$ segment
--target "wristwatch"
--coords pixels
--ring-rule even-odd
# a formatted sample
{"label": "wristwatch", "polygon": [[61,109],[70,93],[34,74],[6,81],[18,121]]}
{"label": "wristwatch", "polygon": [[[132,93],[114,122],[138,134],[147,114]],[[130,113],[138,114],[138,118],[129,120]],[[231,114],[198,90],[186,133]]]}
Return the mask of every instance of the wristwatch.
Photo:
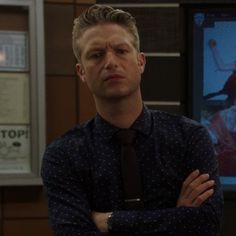
{"label": "wristwatch", "polygon": [[111,220],[113,219],[111,219],[113,215],[113,213],[112,213],[108,216],[107,221],[108,231],[111,231],[112,229],[112,223]]}

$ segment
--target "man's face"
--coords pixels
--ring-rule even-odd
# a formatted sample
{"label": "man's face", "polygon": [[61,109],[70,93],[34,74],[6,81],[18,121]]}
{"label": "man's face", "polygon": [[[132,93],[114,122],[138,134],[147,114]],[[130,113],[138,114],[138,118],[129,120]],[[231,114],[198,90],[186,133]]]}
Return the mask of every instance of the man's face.
{"label": "man's face", "polygon": [[86,30],[81,37],[79,42],[81,50],[81,63],[76,65],[77,72],[83,82],[86,82],[88,86],[95,98],[110,99],[119,99],[128,96],[138,94],[140,91],[140,86],[141,74],[143,73],[145,65],[145,58],[143,53],[138,53],[133,44],[133,37],[126,29],[116,24],[108,23],[97,25]]}

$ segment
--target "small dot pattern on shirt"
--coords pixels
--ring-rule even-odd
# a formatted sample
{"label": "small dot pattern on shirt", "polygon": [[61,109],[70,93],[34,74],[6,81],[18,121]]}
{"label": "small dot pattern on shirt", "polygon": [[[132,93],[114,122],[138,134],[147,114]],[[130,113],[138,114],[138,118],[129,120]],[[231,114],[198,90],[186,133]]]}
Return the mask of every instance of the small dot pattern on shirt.
{"label": "small dot pattern on shirt", "polygon": [[[113,136],[119,129],[108,123],[99,115],[86,123],[78,126],[71,130],[48,146],[45,152],[42,165],[42,173],[45,189],[48,195],[50,219],[56,236],[65,235],[105,235],[98,231],[90,216],[91,211],[106,212],[114,212],[111,220],[112,230],[118,235],[191,235],[212,236],[218,235],[222,213],[223,200],[217,170],[217,161],[214,155],[214,151],[207,132],[201,125],[187,118],[158,111],[152,111],[145,107],[142,112],[131,128],[137,131],[137,137],[135,141],[136,152],[140,166],[143,188],[144,210],[125,210],[120,161],[120,147]],[[214,195],[199,208],[175,207],[183,181],[195,168],[205,173],[209,173],[211,178],[216,181]]]}

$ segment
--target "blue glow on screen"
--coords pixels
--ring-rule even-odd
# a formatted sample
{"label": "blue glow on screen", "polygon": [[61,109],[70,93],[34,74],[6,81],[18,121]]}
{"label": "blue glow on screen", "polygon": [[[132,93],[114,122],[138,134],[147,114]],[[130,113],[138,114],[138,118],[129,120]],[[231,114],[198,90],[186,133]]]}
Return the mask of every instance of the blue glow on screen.
{"label": "blue glow on screen", "polygon": [[[202,12],[196,12],[193,16],[194,22],[193,53],[193,95],[193,108],[196,119],[202,123],[208,130],[211,138],[216,147],[216,153],[218,150],[218,155],[220,167],[221,182],[227,189],[236,191],[236,102],[232,102],[227,94],[222,91],[226,83],[230,77],[236,76],[236,10],[228,9],[221,12],[218,8],[217,10],[206,10]],[[231,116],[227,115],[223,116],[228,110],[233,110],[234,113],[231,112]],[[233,134],[228,142],[224,136]],[[221,150],[222,143],[227,144]],[[222,116],[225,124],[222,126]]]}
{"label": "blue glow on screen", "polygon": [[[236,61],[236,21],[219,21],[214,23],[214,27],[209,27],[204,28],[204,56],[203,54],[204,62],[204,72],[203,95],[218,91],[223,88],[223,86],[229,76],[231,75],[232,71],[228,70],[229,71],[223,71],[218,68],[217,67],[211,51],[208,44],[210,39],[216,40],[216,46],[222,59],[225,64],[232,63]],[[228,97],[225,95],[218,95],[210,99],[215,100],[224,100]]]}

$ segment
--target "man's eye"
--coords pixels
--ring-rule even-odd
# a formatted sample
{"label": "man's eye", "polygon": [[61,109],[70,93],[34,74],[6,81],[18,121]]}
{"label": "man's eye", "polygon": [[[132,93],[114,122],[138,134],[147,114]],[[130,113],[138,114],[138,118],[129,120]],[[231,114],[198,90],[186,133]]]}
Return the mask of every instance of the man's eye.
{"label": "man's eye", "polygon": [[103,53],[101,52],[95,52],[97,53],[92,53],[89,57],[89,58],[94,59],[98,59],[102,57],[103,55]]}
{"label": "man's eye", "polygon": [[119,54],[124,54],[128,52],[126,49],[118,49],[115,51]]}

